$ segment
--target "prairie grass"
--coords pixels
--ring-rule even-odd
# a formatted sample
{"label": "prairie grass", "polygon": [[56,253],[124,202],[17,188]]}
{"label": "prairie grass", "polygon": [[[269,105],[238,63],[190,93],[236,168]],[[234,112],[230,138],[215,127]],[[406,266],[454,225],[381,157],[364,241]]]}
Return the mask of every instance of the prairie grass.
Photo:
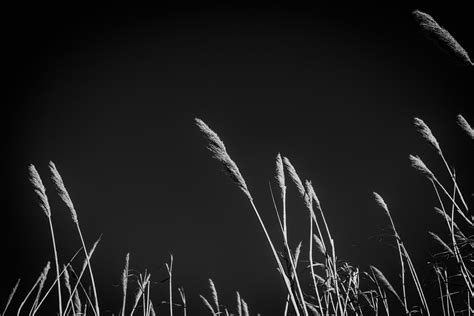
{"label": "prairie grass", "polygon": [[[376,203],[382,209],[390,223],[392,240],[399,258],[401,288],[394,287],[380,268],[370,265],[364,270],[341,259],[336,249],[336,241],[332,234],[321,203],[311,181],[300,177],[295,167],[287,157],[277,154],[275,161],[275,179],[280,192],[276,197],[270,187],[274,210],[279,223],[278,237],[271,235],[244,177],[218,134],[200,119],[196,118],[195,123],[208,143],[208,148],[247,199],[251,210],[256,217],[272,255],[277,273],[285,290],[283,315],[388,315],[399,308],[407,315],[417,314],[432,315],[437,305],[444,315],[466,314],[470,315],[474,313],[471,303],[474,298],[473,251],[473,216],[458,182],[455,170],[449,163],[440,143],[428,125],[421,118],[414,118],[414,126],[424,140],[434,149],[434,154],[443,163],[450,183],[443,183],[434,171],[417,155],[409,155],[410,164],[427,179],[437,196],[437,205],[434,209],[446,227],[446,233],[428,232],[434,241],[442,250],[431,257],[432,278],[439,292],[437,299],[429,300],[426,294],[426,285],[422,284],[403,238],[397,229],[387,202],[377,192],[372,193]],[[39,200],[39,205],[48,220],[54,257],[54,277],[48,279],[51,263],[47,263],[36,280],[18,306],[11,306],[20,284],[20,279],[15,283],[0,315],[12,314],[33,316],[39,313],[46,299],[50,299],[50,291],[57,291],[57,315],[63,316],[101,314],[101,307],[91,260],[100,238],[91,246],[86,245],[81,228],[77,211],[55,164],[50,161],[49,169],[58,194],[66,205],[81,241],[80,249],[67,261],[62,261],[58,253],[51,209],[45,187],[34,165],[29,165],[30,181]],[[174,299],[173,267],[174,257],[170,254],[170,262],[165,264],[167,272],[168,298],[160,300],[153,295],[151,273],[130,273],[130,254],[126,254],[121,280],[122,290],[122,306],[114,315],[136,315],[151,316],[156,315],[155,306],[168,305],[167,309],[159,314],[180,315],[188,316],[188,307],[184,288],[178,287],[179,301]],[[295,236],[303,239],[293,250],[290,246],[288,228],[287,184],[293,183],[299,196],[304,202],[309,230],[309,236]],[[217,287],[213,280],[209,279],[209,293],[199,297],[211,316],[229,315],[248,316],[252,314],[252,309],[237,291],[235,308],[225,305],[219,298]],[[423,30],[450,49],[463,61],[472,65],[467,53],[446,30],[439,26],[431,16],[420,11],[413,12]],[[457,122],[468,138],[474,139],[474,131],[463,115],[458,115]],[[136,280],[133,299],[129,299],[131,277]],[[418,294],[409,298],[410,289]],[[282,240],[281,251],[276,240]],[[76,259],[82,255],[82,262],[78,263]],[[73,266],[80,267],[77,274]]]}
{"label": "prairie grass", "polygon": [[[399,258],[401,289],[397,289],[378,267],[372,265],[365,271],[340,259],[336,250],[336,243],[324,214],[323,207],[310,181],[302,179],[289,159],[281,154],[276,155],[275,167],[280,200],[278,204],[272,192],[274,210],[278,219],[280,237],[283,242],[282,251],[277,251],[276,236],[271,236],[241,172],[217,134],[201,120],[196,119],[196,124],[210,143],[209,148],[247,198],[265,236],[286,292],[284,315],[337,315],[390,314],[394,304],[400,306],[406,315],[418,313],[430,316],[435,304],[440,305],[444,315],[474,312],[471,303],[474,293],[472,262],[472,215],[457,180],[456,172],[450,166],[440,144],[427,124],[416,117],[413,124],[444,164],[451,183],[443,184],[421,158],[415,155],[408,156],[412,166],[424,176],[433,187],[440,204],[434,208],[445,224],[448,234],[429,232],[435,242],[441,246],[442,252],[433,254],[431,262],[433,273],[439,292],[439,298],[435,301],[427,299],[425,287],[421,281],[402,237],[399,233],[387,202],[378,194],[374,192],[375,201],[388,218]],[[50,171],[60,197],[67,205],[81,241],[81,246],[72,258],[60,267],[52,218],[52,212],[41,177],[33,165],[29,166],[31,183],[39,199],[40,207],[48,219],[54,254],[55,277],[47,284],[50,267],[49,261],[18,307],[11,306],[12,299],[17,291],[20,281],[15,284],[2,313],[6,315],[9,310],[16,309],[16,314],[36,315],[53,289],[58,290],[57,315],[100,315],[100,307],[90,260],[101,238],[87,249],[79,225],[78,214],[56,166],[50,162]],[[121,280],[123,293],[121,308],[116,315],[156,315],[150,273],[130,274],[130,254],[127,254]],[[286,205],[287,176],[294,185],[308,212],[309,236],[294,249],[290,247],[287,225],[288,210]],[[251,309],[237,291],[236,311],[220,302],[215,283],[209,278],[210,298],[200,295],[203,303],[211,315],[251,315]],[[184,289],[179,287],[180,303],[173,299],[173,255],[170,255],[170,262],[165,264],[168,274],[168,299],[156,303],[169,305],[168,315],[178,314],[187,315],[188,311]],[[127,294],[129,290],[129,280],[132,276],[137,278],[137,287],[131,307],[127,307]],[[472,138],[470,126],[465,118],[458,116],[458,123],[467,136]],[[83,261],[77,274],[73,267],[76,258],[82,253]],[[414,289],[418,295],[409,297],[409,288]],[[84,275],[89,275],[87,284]]]}

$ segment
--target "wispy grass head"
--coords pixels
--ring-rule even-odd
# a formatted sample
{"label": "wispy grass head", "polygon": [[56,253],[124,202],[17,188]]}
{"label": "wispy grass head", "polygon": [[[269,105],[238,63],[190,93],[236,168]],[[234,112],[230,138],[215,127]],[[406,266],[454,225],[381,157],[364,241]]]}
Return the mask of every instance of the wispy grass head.
{"label": "wispy grass head", "polygon": [[403,303],[398,294],[388,280],[384,275],[379,269],[372,265],[370,267],[376,277],[381,283],[384,287],[388,289],[398,300],[402,305],[403,307]]}
{"label": "wispy grass head", "polygon": [[122,284],[123,292],[126,293],[127,291],[128,280],[129,274],[129,261],[130,253],[127,253],[125,263],[125,267],[122,273]]}
{"label": "wispy grass head", "polygon": [[427,178],[433,179],[435,178],[434,175],[428,168],[421,159],[420,157],[412,155],[409,155],[409,157],[412,167],[413,167],[421,172],[427,176],[429,177]]}
{"label": "wispy grass head", "polygon": [[43,210],[46,216],[49,217],[51,216],[51,212],[49,202],[46,194],[46,190],[42,182],[41,178],[34,165],[30,164],[28,168],[29,170],[30,177],[30,181],[32,184],[35,192],[39,198],[40,200],[40,206]]}
{"label": "wispy grass head", "polygon": [[208,149],[213,153],[213,157],[222,163],[225,169],[229,175],[232,179],[247,196],[251,200],[253,200],[251,195],[247,187],[246,183],[237,166],[228,154],[224,144],[217,134],[212,130],[210,129],[208,125],[201,120],[195,117],[195,122],[203,134],[205,135],[209,142]]}
{"label": "wispy grass head", "polygon": [[373,193],[374,197],[378,205],[383,208],[386,212],[387,213],[389,214],[388,206],[387,205],[383,199],[378,193],[374,192]]}
{"label": "wispy grass head", "polygon": [[287,157],[283,157],[284,164],[286,167],[291,178],[295,184],[300,195],[304,198],[305,194],[305,189],[303,184],[294,167],[291,163],[289,159]]}
{"label": "wispy grass head", "polygon": [[75,209],[69,194],[65,186],[61,176],[58,171],[55,165],[51,160],[49,163],[50,170],[52,174],[51,178],[55,184],[59,195],[60,197],[65,203],[69,209],[73,220],[76,224],[78,222],[77,213]]}
{"label": "wispy grass head", "polygon": [[462,115],[458,115],[457,117],[457,121],[460,127],[473,139],[474,139],[474,130],[467,121]]}
{"label": "wispy grass head", "polygon": [[280,153],[279,152],[276,158],[276,177],[277,181],[282,193],[286,190],[285,178],[284,173],[284,168],[282,158]]}
{"label": "wispy grass head", "polygon": [[417,21],[421,28],[424,33],[437,44],[440,48],[444,50],[448,53],[452,54],[465,63],[469,65],[474,65],[465,49],[461,46],[447,30],[442,27],[428,14],[418,10],[413,11],[413,15]]}
{"label": "wispy grass head", "polygon": [[317,248],[320,252],[320,253],[324,255],[326,254],[326,250],[324,245],[321,239],[315,234],[313,234],[313,238],[316,244]]}
{"label": "wispy grass head", "polygon": [[439,246],[440,244],[441,246],[447,254],[449,254],[454,257],[455,256],[454,252],[440,237],[436,234],[432,232],[428,232],[434,240],[438,242]]}
{"label": "wispy grass head", "polygon": [[211,290],[212,296],[214,303],[215,304],[218,311],[219,311],[219,305],[217,291],[214,282],[213,283],[212,279],[209,279],[210,288]]}
{"label": "wispy grass head", "polygon": [[204,304],[211,313],[212,315],[216,315],[216,313],[214,309],[207,299],[204,296],[200,295],[199,295]]}
{"label": "wispy grass head", "polygon": [[439,152],[441,152],[441,149],[437,140],[433,134],[431,130],[424,121],[420,119],[415,117],[414,120],[414,124],[417,129],[425,140],[426,140]]}
{"label": "wispy grass head", "polygon": [[237,314],[238,316],[242,316],[242,303],[241,299],[240,294],[237,290],[236,294],[237,298]]}
{"label": "wispy grass head", "polygon": [[320,202],[318,198],[312,185],[311,181],[307,180],[305,181],[306,187],[306,191],[310,199],[311,197],[316,204],[316,206],[319,210],[321,207]]}

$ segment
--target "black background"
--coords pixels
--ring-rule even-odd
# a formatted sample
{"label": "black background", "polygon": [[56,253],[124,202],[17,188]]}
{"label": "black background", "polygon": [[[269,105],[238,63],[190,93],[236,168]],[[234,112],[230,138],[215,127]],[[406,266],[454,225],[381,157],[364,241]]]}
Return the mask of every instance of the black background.
{"label": "black background", "polygon": [[[385,198],[432,300],[436,295],[428,262],[430,254],[439,251],[426,233],[430,230],[445,233],[441,220],[432,211],[437,199],[428,182],[409,166],[408,153],[420,154],[430,168],[447,181],[441,161],[411,126],[414,115],[427,121],[457,172],[469,205],[471,197],[472,153],[470,140],[456,125],[455,118],[460,112],[473,124],[473,68],[460,66],[421,34],[410,13],[414,8],[428,12],[452,33],[467,51],[474,51],[468,11],[453,7],[386,6],[382,7],[330,7],[280,4],[197,5],[179,4],[148,7],[89,7],[85,5],[74,7],[5,7],[2,14],[2,66],[3,86],[1,190],[2,207],[1,228],[3,276],[0,282],[0,297],[3,305],[18,276],[23,278],[14,307],[26,293],[47,261],[54,260],[47,222],[28,181],[27,165],[35,163],[49,192],[60,255],[63,264],[81,245],[67,210],[54,193],[47,166],[49,159],[55,162],[74,201],[88,244],[104,234],[92,261],[104,315],[118,312],[121,302],[120,278],[126,252],[131,252],[131,268],[142,273],[147,268],[156,282],[165,278],[169,253],[175,254],[175,284],[185,287],[192,315],[206,314],[198,294],[210,297],[207,280],[213,278],[223,303],[234,310],[236,289],[247,300],[252,314],[277,315],[283,310],[284,288],[263,234],[245,198],[206,151],[206,145],[192,119],[200,117],[220,135],[243,174],[273,236],[279,233],[268,187],[269,180],[274,188],[274,159],[278,151],[290,158],[302,178],[312,179],[335,238],[338,257],[364,269],[371,263],[379,267],[399,290],[397,254],[388,241],[377,236],[387,232],[388,222],[370,193],[375,190]],[[307,214],[293,186],[289,186],[290,237],[293,248],[302,239],[307,247]],[[167,298],[167,285],[156,283],[152,291],[156,303]],[[54,292],[42,315],[55,310]],[[411,293],[410,304],[417,304],[415,293]],[[166,306],[157,309],[166,314]]]}

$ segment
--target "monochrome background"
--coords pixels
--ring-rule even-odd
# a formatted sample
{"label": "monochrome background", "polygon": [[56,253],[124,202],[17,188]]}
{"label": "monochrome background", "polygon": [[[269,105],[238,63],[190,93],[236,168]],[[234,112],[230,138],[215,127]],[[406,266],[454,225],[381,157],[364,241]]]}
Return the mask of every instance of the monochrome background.
{"label": "monochrome background", "polygon": [[[153,287],[156,302],[166,299],[165,266],[171,252],[174,256],[175,285],[185,287],[192,315],[205,315],[205,309],[197,294],[210,295],[207,279],[213,278],[223,303],[234,310],[236,289],[247,300],[252,314],[279,315],[284,307],[284,288],[263,234],[247,200],[206,149],[206,143],[193,121],[196,116],[202,119],[219,134],[240,169],[273,235],[278,236],[277,224],[269,190],[269,182],[275,191],[274,162],[278,151],[291,159],[301,177],[313,182],[336,241],[338,257],[364,269],[369,263],[379,267],[398,288],[398,256],[385,237],[389,223],[371,195],[375,190],[384,197],[420,273],[430,287],[429,255],[440,250],[428,237],[428,231],[444,232],[441,220],[433,212],[437,202],[429,182],[409,166],[408,154],[417,154],[446,181],[444,165],[413,128],[413,116],[421,117],[432,129],[458,173],[460,183],[472,205],[472,143],[455,123],[456,114],[462,114],[473,124],[473,68],[460,66],[422,34],[410,14],[414,8],[427,12],[452,33],[468,52],[474,49],[468,11],[453,7],[386,6],[382,7],[330,7],[280,4],[247,5],[178,4],[146,7],[7,7],[2,22],[4,96],[2,116],[1,221],[3,276],[0,289],[0,303],[2,307],[17,278],[21,277],[20,296],[24,296],[48,260],[53,260],[48,224],[29,182],[27,168],[31,162],[37,167],[48,190],[60,256],[64,264],[81,245],[67,210],[55,194],[46,164],[54,160],[74,201],[88,245],[103,235],[92,260],[104,315],[116,314],[121,304],[120,278],[126,253],[130,251],[130,268],[142,273],[146,268],[157,283]],[[309,219],[294,187],[289,184],[289,233],[293,248],[300,240],[307,241]]]}

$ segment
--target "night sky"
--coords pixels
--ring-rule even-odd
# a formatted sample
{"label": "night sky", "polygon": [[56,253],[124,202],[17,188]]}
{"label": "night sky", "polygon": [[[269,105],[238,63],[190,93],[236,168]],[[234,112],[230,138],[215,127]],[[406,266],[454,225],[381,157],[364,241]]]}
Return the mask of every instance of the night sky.
{"label": "night sky", "polygon": [[[155,303],[167,299],[166,267],[171,252],[175,257],[174,284],[185,288],[192,315],[207,315],[198,295],[210,296],[207,278],[213,278],[222,302],[234,311],[236,289],[248,303],[252,314],[281,315],[286,293],[264,235],[247,200],[206,149],[206,142],[193,121],[198,116],[219,134],[240,169],[277,244],[281,244],[269,188],[277,189],[274,174],[275,156],[280,152],[291,160],[302,178],[312,180],[336,242],[337,257],[363,269],[374,263],[400,290],[398,256],[389,239],[380,237],[388,232],[389,222],[373,199],[372,192],[377,190],[386,201],[431,298],[437,294],[431,282],[432,271],[427,264],[430,254],[440,250],[429,237],[428,230],[445,234],[442,220],[435,215],[436,197],[429,182],[409,165],[408,154],[417,154],[444,180],[448,179],[441,160],[413,128],[413,117],[420,117],[431,127],[457,173],[468,203],[472,204],[472,142],[454,122],[458,113],[474,124],[473,68],[461,66],[420,32],[410,12],[417,8],[430,14],[470,52],[474,52],[470,12],[454,7],[317,7],[278,5],[238,6],[190,5],[184,3],[152,7],[12,7],[2,10],[2,65],[3,85],[1,189],[2,218],[0,222],[3,274],[0,289],[1,309],[18,277],[22,278],[15,308],[53,255],[47,220],[28,180],[28,164],[33,163],[41,174],[49,194],[61,261],[65,263],[81,245],[68,211],[56,194],[46,164],[54,161],[72,197],[88,245],[103,235],[92,261],[104,315],[116,314],[121,305],[120,279],[127,251],[131,253],[130,267],[138,272],[151,271]],[[307,250],[308,214],[293,185],[289,185],[289,234],[292,248],[301,240]],[[50,315],[56,306],[54,290],[50,302],[40,315]],[[165,305],[156,311],[167,314]]]}

